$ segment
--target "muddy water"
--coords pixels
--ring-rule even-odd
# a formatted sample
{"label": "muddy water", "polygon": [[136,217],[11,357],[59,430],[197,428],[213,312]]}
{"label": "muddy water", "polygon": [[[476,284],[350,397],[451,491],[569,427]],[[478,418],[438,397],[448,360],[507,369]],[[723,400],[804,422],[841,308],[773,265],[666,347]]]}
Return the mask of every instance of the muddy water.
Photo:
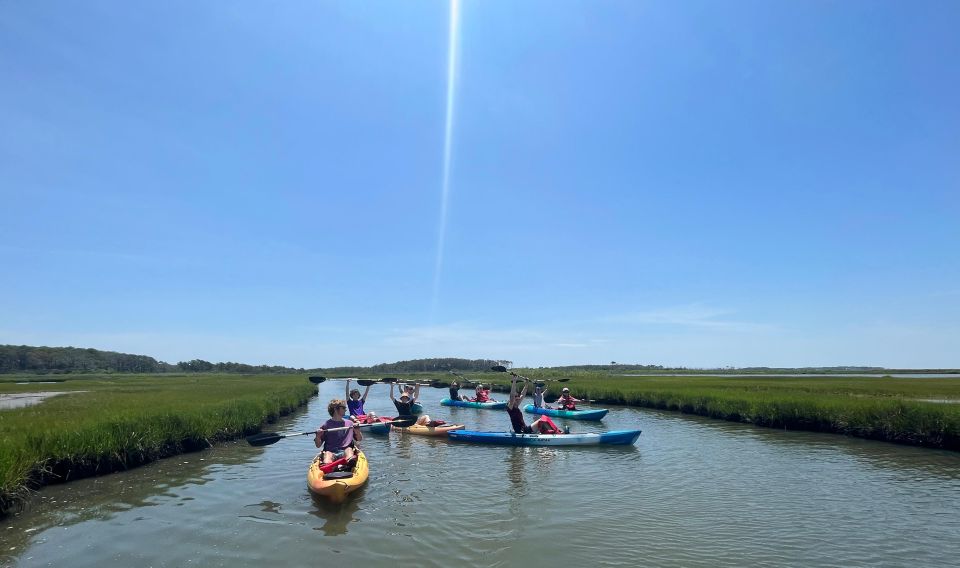
{"label": "muddy water", "polygon": [[[363,444],[372,468],[368,485],[343,506],[333,507],[312,498],[305,487],[306,466],[315,452],[310,437],[290,438],[262,449],[239,442],[158,462],[132,471],[45,488],[29,512],[0,523],[0,566],[254,566],[271,565],[454,566],[641,565],[654,566],[856,566],[955,565],[960,552],[960,455],[813,433],[779,431],[657,411],[614,408],[601,425],[565,421],[575,430],[642,428],[644,432],[636,446],[623,448],[519,448],[471,446],[409,436],[368,436]],[[435,417],[464,422],[479,429],[505,430],[509,422],[504,411],[441,408],[437,403],[445,391],[425,391],[426,411]],[[309,430],[326,418],[326,400],[343,392],[337,383],[323,383],[319,400],[278,426],[289,431]],[[390,414],[385,389],[373,388],[368,408]]]}

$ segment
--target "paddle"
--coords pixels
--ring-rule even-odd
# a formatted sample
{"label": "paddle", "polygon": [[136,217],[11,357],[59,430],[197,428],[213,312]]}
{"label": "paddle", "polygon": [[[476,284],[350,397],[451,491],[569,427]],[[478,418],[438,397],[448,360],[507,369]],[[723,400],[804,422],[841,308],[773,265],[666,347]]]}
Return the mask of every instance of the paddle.
{"label": "paddle", "polygon": [[[321,376],[310,376],[309,381],[315,384],[320,384],[328,380],[353,380],[353,377],[329,378]],[[379,381],[367,379],[357,379],[356,382],[361,386],[369,386],[377,383]]]}
{"label": "paddle", "polygon": [[530,379],[507,369],[503,365],[498,365],[493,367],[492,366],[492,370],[499,372],[503,372],[508,373],[513,376],[522,379],[526,381],[535,383],[540,382],[569,382],[571,378],[553,379]]}
{"label": "paddle", "polygon": [[[274,444],[280,440],[286,438],[312,434],[316,434],[316,430],[290,434],[268,433],[260,433],[247,437],[246,440],[250,445],[258,447]],[[363,428],[380,424],[396,424],[400,427],[407,427],[415,423],[417,417],[411,417],[391,421],[354,425],[357,427]],[[353,425],[325,430],[328,432],[346,430],[354,427]]]}

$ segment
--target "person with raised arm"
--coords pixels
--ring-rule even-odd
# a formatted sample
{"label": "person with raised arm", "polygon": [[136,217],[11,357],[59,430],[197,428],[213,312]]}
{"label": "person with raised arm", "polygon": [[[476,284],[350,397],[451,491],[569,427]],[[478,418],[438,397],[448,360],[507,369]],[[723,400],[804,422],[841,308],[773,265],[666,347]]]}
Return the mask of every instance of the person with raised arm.
{"label": "person with raised arm", "polygon": [[367,385],[362,397],[361,396],[359,389],[350,389],[351,380],[347,379],[345,389],[348,411],[347,415],[355,420],[365,415],[364,405],[371,385]]}
{"label": "person with raised arm", "polygon": [[517,390],[517,384],[520,379],[514,375],[512,381],[510,394],[506,409],[511,421],[514,432],[518,434],[559,434],[564,433],[553,422],[548,416],[542,416],[530,425],[526,425],[524,421],[520,406],[527,393],[528,382],[524,379],[524,384],[519,393]]}
{"label": "person with raised arm", "polygon": [[[398,400],[394,394],[394,383],[391,383],[390,392],[390,397],[394,404],[397,410],[399,419],[414,417],[412,409],[413,405],[418,399],[420,386],[418,383],[411,396],[406,389],[402,389]],[[425,414],[416,419],[416,424],[427,425],[430,421],[430,417]]]}
{"label": "person with raised arm", "polygon": [[548,408],[544,403],[544,398],[546,394],[547,390],[545,386],[541,384],[536,384],[535,389],[533,395],[533,403],[535,408]]}

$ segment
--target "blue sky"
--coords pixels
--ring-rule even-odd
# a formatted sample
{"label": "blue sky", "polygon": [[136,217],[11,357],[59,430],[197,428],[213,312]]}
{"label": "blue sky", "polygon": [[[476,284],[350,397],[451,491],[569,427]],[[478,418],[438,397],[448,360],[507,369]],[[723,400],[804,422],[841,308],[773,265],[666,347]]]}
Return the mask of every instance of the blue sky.
{"label": "blue sky", "polygon": [[572,2],[465,1],[460,4],[446,207],[442,190],[449,76],[449,2],[92,2],[3,2],[0,11],[0,343],[89,347],[146,354],[171,362],[196,358],[315,367],[441,356],[502,358],[533,366],[615,361],[700,367],[854,365],[960,367],[960,34],[957,2]]}

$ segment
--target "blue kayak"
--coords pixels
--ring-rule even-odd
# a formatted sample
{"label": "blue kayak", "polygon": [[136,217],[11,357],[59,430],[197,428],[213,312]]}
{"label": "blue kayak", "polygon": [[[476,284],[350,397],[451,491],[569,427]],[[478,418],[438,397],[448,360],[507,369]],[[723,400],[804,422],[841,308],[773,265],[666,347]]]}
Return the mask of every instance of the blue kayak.
{"label": "blue kayak", "polygon": [[608,413],[608,409],[584,410],[573,410],[575,411],[543,408],[538,408],[531,404],[524,406],[524,412],[562,418],[599,421]]}
{"label": "blue kayak", "polygon": [[597,433],[545,434],[516,434],[512,432],[494,432],[460,430],[448,432],[448,436],[450,441],[518,446],[561,446],[584,445],[631,445],[635,443],[641,434],[641,430],[626,430]]}
{"label": "blue kayak", "polygon": [[422,414],[424,409],[423,408],[422,404],[418,402],[414,402],[411,408],[411,411],[413,415],[418,415]]}
{"label": "blue kayak", "polygon": [[484,409],[505,409],[507,404],[505,401],[476,402],[470,401],[454,400],[449,398],[445,398],[440,401],[440,404],[444,406],[477,408]]}

